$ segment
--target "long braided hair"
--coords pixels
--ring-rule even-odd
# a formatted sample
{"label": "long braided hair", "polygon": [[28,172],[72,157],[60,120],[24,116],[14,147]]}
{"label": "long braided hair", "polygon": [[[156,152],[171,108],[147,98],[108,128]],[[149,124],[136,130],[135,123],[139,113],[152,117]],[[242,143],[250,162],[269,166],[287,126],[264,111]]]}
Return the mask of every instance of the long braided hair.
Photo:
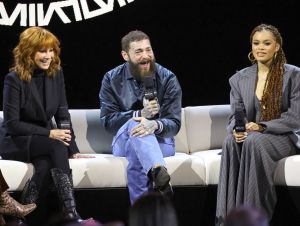
{"label": "long braided hair", "polygon": [[[257,32],[260,32],[264,30],[268,31],[272,33],[276,41],[280,46],[278,52],[274,54],[269,70],[265,84],[261,101],[261,109],[262,113],[261,120],[267,121],[278,118],[281,114],[282,88],[283,81],[284,65],[287,61],[283,50],[281,45],[283,44],[281,35],[276,27],[270,25],[262,24],[254,28],[250,36],[250,41],[252,45],[252,43],[254,34]],[[257,63],[255,59],[251,59],[252,64]]]}

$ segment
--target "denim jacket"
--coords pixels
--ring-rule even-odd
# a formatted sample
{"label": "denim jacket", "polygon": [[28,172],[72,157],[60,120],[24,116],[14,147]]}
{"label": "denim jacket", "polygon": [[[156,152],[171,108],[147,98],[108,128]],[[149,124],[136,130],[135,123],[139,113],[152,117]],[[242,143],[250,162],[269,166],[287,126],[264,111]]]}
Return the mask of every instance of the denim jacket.
{"label": "denim jacket", "polygon": [[[107,131],[115,136],[120,127],[133,117],[140,116],[140,111],[143,107],[144,88],[142,83],[139,84],[133,77],[130,72],[128,63],[120,65],[106,73],[103,79],[99,95],[100,101],[100,107],[101,111],[100,118],[101,123]],[[175,136],[179,131],[181,124],[181,103],[182,93],[180,85],[174,73],[156,63],[155,84],[157,92],[157,96],[160,107],[159,113],[155,120],[158,122],[159,127],[155,132],[156,136],[166,138]]]}

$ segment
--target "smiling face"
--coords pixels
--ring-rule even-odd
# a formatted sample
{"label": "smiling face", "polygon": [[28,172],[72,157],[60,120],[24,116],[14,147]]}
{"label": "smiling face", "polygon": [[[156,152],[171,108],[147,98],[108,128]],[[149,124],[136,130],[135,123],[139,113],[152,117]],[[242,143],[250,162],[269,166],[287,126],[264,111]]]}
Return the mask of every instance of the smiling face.
{"label": "smiling face", "polygon": [[252,52],[254,57],[258,63],[267,64],[265,65],[270,65],[275,54],[279,50],[280,46],[276,41],[275,37],[274,36],[270,31],[266,30],[261,30],[263,31],[258,31],[254,33],[252,40]]}
{"label": "smiling face", "polygon": [[54,52],[53,48],[42,48],[35,53],[34,57],[34,61],[36,68],[44,70],[48,70],[49,66],[50,67],[52,60],[54,56]]}
{"label": "smiling face", "polygon": [[142,80],[144,76],[151,74],[154,72],[155,57],[149,40],[148,39],[144,39],[139,41],[134,41],[130,43],[128,52],[122,50],[122,55],[124,59],[125,60],[130,64],[130,68],[132,72],[134,77],[138,80]]}

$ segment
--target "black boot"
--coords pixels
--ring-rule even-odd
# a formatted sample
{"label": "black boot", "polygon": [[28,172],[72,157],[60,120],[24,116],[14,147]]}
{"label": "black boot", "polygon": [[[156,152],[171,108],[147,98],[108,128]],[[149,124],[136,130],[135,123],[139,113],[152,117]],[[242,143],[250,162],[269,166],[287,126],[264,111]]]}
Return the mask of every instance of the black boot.
{"label": "black boot", "polygon": [[64,213],[63,220],[66,221],[75,221],[79,222],[83,221],[80,216],[77,212],[76,209],[76,205],[73,192],[73,185],[68,175],[64,173],[61,169],[57,168],[53,168],[52,170],[51,168],[51,173],[54,183],[55,186],[58,193],[59,198],[63,206],[63,215]]}
{"label": "black boot", "polygon": [[[36,183],[31,179],[30,179],[26,182],[21,194],[20,201],[23,205],[35,203],[37,202],[39,195],[38,189]],[[14,218],[14,225],[19,226],[26,226],[27,224],[25,219],[23,218]]]}
{"label": "black boot", "polygon": [[29,179],[26,183],[24,187],[21,195],[20,202],[23,204],[27,204],[36,203],[39,195],[38,193],[38,189],[36,184],[34,180]]}
{"label": "black boot", "polygon": [[153,167],[150,172],[151,172],[151,177],[153,181],[153,186],[154,190],[159,192],[164,195],[165,195],[170,198],[172,198],[173,194],[173,190],[170,181],[170,176],[168,173],[166,168],[162,166],[157,166],[159,167]]}

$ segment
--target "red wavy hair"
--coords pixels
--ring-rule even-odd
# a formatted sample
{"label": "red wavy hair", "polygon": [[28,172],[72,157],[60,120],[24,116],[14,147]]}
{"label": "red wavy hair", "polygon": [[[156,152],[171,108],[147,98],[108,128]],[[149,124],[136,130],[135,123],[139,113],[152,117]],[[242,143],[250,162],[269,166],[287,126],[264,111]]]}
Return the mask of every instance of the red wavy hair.
{"label": "red wavy hair", "polygon": [[60,65],[61,61],[59,55],[60,57],[60,43],[56,36],[49,31],[43,28],[39,27],[30,27],[25,30],[20,34],[19,41],[18,45],[14,48],[13,52],[14,60],[14,64],[10,71],[15,71],[21,80],[30,81],[32,76],[33,71],[35,67],[34,57],[36,52],[42,49],[47,48],[53,48],[54,54],[50,66],[47,71],[47,76],[54,76],[56,72],[60,69]]}

